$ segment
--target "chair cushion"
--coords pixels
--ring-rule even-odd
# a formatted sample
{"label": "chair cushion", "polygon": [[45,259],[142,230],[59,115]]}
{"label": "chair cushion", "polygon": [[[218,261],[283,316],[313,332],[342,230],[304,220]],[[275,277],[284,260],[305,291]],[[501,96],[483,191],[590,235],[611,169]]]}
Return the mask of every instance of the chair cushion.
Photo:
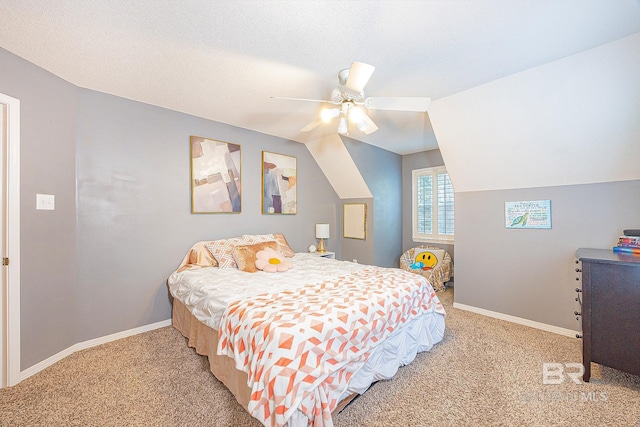
{"label": "chair cushion", "polygon": [[453,264],[450,256],[444,249],[430,246],[423,245],[407,250],[400,258],[400,268],[424,276],[431,284],[435,291],[440,291],[445,289],[447,283],[453,275]]}

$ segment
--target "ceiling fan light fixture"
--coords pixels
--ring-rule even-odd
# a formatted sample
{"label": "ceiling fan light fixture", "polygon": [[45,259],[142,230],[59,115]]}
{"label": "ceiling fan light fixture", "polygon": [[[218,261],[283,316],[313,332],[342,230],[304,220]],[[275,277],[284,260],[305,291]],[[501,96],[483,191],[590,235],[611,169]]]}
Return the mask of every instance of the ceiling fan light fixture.
{"label": "ceiling fan light fixture", "polygon": [[343,134],[343,135],[348,133],[348,125],[347,118],[343,116],[343,117],[340,118],[339,125],[337,130],[339,134]]}
{"label": "ceiling fan light fixture", "polygon": [[349,110],[349,114],[348,116],[349,122],[353,123],[360,131],[364,132],[367,127],[366,117],[365,119],[366,113],[359,107],[351,107]]}
{"label": "ceiling fan light fixture", "polygon": [[348,117],[351,122],[356,124],[360,122],[364,121],[364,117],[365,113],[361,108],[357,107],[350,107],[348,111]]}
{"label": "ceiling fan light fixture", "polygon": [[332,89],[330,99],[315,99],[272,97],[271,98],[322,103],[327,106],[320,111],[320,117],[302,128],[300,132],[307,132],[316,128],[319,124],[331,122],[334,118],[339,117],[338,134],[348,135],[349,127],[355,128],[367,135],[377,131],[378,127],[368,114],[369,110],[382,110],[416,112],[427,112],[431,99],[427,97],[371,97],[365,98],[364,89],[376,67],[360,62],[352,62],[350,69],[342,69],[338,74],[339,86]]}
{"label": "ceiling fan light fixture", "polygon": [[323,108],[320,115],[323,122],[327,123],[339,115],[340,111],[338,108]]}

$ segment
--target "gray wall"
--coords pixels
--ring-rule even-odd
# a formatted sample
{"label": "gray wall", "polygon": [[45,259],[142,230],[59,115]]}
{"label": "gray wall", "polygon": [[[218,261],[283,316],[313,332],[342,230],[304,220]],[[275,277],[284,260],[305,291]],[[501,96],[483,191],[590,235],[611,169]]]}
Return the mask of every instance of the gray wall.
{"label": "gray wall", "polygon": [[[75,287],[76,279],[75,135],[77,110],[77,88],[72,85],[0,48],[0,92],[19,99],[21,103],[20,190],[21,257],[21,367],[24,369],[76,343],[74,307],[76,303]],[[47,211],[35,209],[36,193],[55,194],[55,210]]]}
{"label": "gray wall", "polygon": [[[402,252],[419,245],[426,244],[443,248],[447,251],[454,261],[454,245],[435,243],[414,242],[412,238],[412,170],[433,167],[444,166],[444,162],[439,150],[436,149],[402,156],[402,240]],[[455,206],[457,220],[457,214],[458,206]],[[456,226],[456,242],[458,231]]]}
{"label": "gray wall", "polygon": [[[624,228],[640,228],[640,180],[619,182],[538,188],[456,193],[456,235],[455,246],[456,258],[464,261],[455,265],[455,302],[511,315],[571,330],[581,330],[572,312],[578,308],[574,290],[579,284],[576,280],[574,252],[581,247],[612,249]],[[505,229],[504,201],[519,201],[524,200],[551,200],[552,229]]]}
{"label": "gray wall", "polygon": [[[78,196],[78,300],[82,302],[76,306],[79,319],[98,318],[99,322],[81,322],[78,337],[81,341],[169,318],[166,279],[177,266],[188,249],[197,241],[257,233],[283,232],[294,250],[303,252],[314,239],[314,224],[326,218],[335,219],[334,211],[340,201],[304,145],[148,105],[88,90],[81,90],[80,103],[82,107],[78,116],[77,172]],[[191,214],[189,138],[192,134],[241,144],[242,149],[242,214]],[[296,156],[298,172],[298,213],[294,215],[261,215],[261,156],[263,150]]]}
{"label": "gray wall", "polygon": [[367,245],[374,245],[374,257],[373,264],[385,267],[398,267],[398,261],[401,254],[402,218],[402,156],[377,147],[347,138],[343,138],[347,148],[373,196],[373,208],[367,205],[367,241],[359,241],[352,239],[344,239],[343,246],[345,250],[343,254],[344,259],[348,260],[357,259],[362,262],[356,247]]}
{"label": "gray wall", "polygon": [[[195,241],[253,233],[283,232],[295,251],[304,251],[314,239],[314,223],[329,221],[333,230],[341,229],[341,202],[304,145],[73,86],[0,48],[1,69],[0,92],[21,100],[21,370],[25,369],[77,343],[171,318],[166,280]],[[242,146],[242,214],[190,214],[190,172],[189,135],[197,135],[237,143]],[[263,150],[296,156],[298,171],[298,215],[261,215],[261,154]],[[35,211],[35,193],[55,194],[56,211]],[[340,258],[339,238],[334,248]]]}

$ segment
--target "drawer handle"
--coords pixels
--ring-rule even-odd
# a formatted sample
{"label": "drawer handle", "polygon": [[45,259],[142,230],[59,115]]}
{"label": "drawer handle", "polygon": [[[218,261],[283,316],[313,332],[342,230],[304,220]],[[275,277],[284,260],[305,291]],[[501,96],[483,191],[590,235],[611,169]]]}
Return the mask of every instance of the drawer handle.
{"label": "drawer handle", "polygon": [[579,288],[575,288],[575,292],[579,293],[583,291]]}
{"label": "drawer handle", "polygon": [[583,271],[579,268],[576,268],[575,270],[576,272],[580,272]]}
{"label": "drawer handle", "polygon": [[575,311],[574,311],[574,315],[579,316],[581,315],[581,312]]}
{"label": "drawer handle", "polygon": [[576,334],[576,338],[581,339],[582,339],[582,335],[580,334]]}

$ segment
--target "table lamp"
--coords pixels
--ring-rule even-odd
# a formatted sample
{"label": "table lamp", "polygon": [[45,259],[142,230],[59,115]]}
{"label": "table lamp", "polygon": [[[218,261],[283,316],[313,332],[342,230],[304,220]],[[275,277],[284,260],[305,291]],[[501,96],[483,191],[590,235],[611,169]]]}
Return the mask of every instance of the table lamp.
{"label": "table lamp", "polygon": [[329,224],[320,223],[322,224],[316,224],[316,238],[320,240],[317,250],[318,252],[322,253],[326,252],[326,248],[325,244],[324,239],[328,239],[330,235],[330,228]]}

